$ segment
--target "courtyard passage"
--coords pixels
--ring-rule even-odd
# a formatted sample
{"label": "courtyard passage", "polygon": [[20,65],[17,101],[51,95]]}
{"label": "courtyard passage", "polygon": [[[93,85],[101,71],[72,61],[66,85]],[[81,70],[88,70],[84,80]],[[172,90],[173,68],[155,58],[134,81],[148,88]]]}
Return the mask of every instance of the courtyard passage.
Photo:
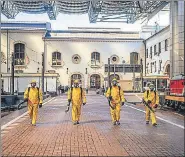
{"label": "courtyard passage", "polygon": [[[103,96],[91,93],[87,95],[87,102],[86,106],[83,106],[81,120],[79,125],[73,125],[71,121],[71,112],[65,113],[67,102],[67,96],[65,95],[56,97],[49,100],[44,104],[43,108],[39,109],[39,114],[37,126],[31,126],[28,114],[23,112],[19,115],[15,117],[1,126],[2,146],[2,150],[3,156],[184,156],[184,117],[180,115],[172,113],[171,111],[164,111],[158,110],[157,114],[158,126],[154,128],[151,124],[147,125],[145,123],[145,114],[143,105],[139,104],[134,105],[130,103],[126,103],[122,108],[121,113],[121,126],[113,126],[111,120],[107,99]],[[2,120],[6,121],[8,117],[4,116]],[[128,98],[134,99],[136,96],[132,98],[128,93]],[[137,97],[141,97],[138,94]]]}

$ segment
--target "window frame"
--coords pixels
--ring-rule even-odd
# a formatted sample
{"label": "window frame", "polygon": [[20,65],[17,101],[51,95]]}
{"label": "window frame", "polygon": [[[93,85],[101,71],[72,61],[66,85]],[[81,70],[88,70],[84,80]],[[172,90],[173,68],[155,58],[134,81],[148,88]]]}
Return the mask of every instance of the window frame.
{"label": "window frame", "polygon": [[19,66],[23,65],[24,67],[25,63],[25,56],[26,58],[25,51],[25,44],[20,42],[19,43],[15,43],[14,46],[14,64],[15,66]]}
{"label": "window frame", "polygon": [[158,45],[158,56],[161,52],[161,42],[159,42]]}
{"label": "window frame", "polygon": [[99,52],[95,52],[97,51],[91,53],[91,61],[99,61],[100,63],[100,57],[101,57]]}
{"label": "window frame", "polygon": [[154,72],[152,71],[153,65],[152,67],[153,63],[151,61],[150,66],[150,73]]}
{"label": "window frame", "polygon": [[62,64],[62,56],[61,52],[57,51],[54,51],[52,54],[52,66],[61,66]]}
{"label": "window frame", "polygon": [[157,72],[157,65],[156,61],[154,62],[155,72]]}
{"label": "window frame", "polygon": [[154,55],[158,54],[157,53],[157,47],[158,46],[154,45]]}
{"label": "window frame", "polygon": [[152,45],[150,48],[150,57],[152,60],[152,56],[153,50]]}
{"label": "window frame", "polygon": [[148,58],[148,49],[147,47],[146,54],[146,58]]}
{"label": "window frame", "polygon": [[168,39],[165,39],[165,51],[168,51]]}

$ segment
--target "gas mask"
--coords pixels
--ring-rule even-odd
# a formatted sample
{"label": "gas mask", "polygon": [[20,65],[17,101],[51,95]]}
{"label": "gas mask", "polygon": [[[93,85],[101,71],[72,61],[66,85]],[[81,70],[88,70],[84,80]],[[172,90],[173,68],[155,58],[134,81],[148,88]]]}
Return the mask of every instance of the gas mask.
{"label": "gas mask", "polygon": [[154,91],[154,87],[150,87],[150,90],[153,91]]}
{"label": "gas mask", "polygon": [[117,81],[112,81],[112,85],[115,86],[117,85]]}
{"label": "gas mask", "polygon": [[31,87],[34,88],[35,88],[36,84],[37,83],[31,83]]}
{"label": "gas mask", "polygon": [[79,84],[78,83],[74,83],[74,87],[77,88],[79,87]]}

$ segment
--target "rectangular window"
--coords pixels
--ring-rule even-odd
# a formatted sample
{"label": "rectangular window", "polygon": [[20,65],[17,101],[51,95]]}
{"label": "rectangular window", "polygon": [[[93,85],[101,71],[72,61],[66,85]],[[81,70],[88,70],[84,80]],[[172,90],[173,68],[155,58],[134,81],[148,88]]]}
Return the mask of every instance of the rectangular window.
{"label": "rectangular window", "polygon": [[150,47],[150,57],[152,60],[152,47]]}
{"label": "rectangular window", "polygon": [[166,39],[165,42],[165,51],[168,51],[168,39]]}
{"label": "rectangular window", "polygon": [[152,73],[152,61],[150,64],[150,73]]}
{"label": "rectangular window", "polygon": [[156,60],[154,63],[155,69],[155,73],[157,71]]}
{"label": "rectangular window", "polygon": [[146,51],[146,58],[148,58],[148,48]]}
{"label": "rectangular window", "polygon": [[159,60],[159,73],[160,73],[162,65],[162,60]]}
{"label": "rectangular window", "polygon": [[[119,72],[124,73],[122,72],[127,73],[132,73],[134,69],[133,65],[127,64],[129,65],[124,65],[123,67],[123,64],[118,64],[120,65],[116,65],[115,70],[115,72]],[[141,66],[140,65],[136,65],[135,68],[135,72],[137,73],[141,72]],[[110,72],[114,72],[114,65],[110,65]],[[105,72],[108,72],[108,66],[109,65],[105,64]]]}
{"label": "rectangular window", "polygon": [[154,45],[154,55],[156,55],[156,45]]}
{"label": "rectangular window", "polygon": [[158,54],[162,53],[161,52],[161,41],[159,44],[158,50]]}
{"label": "rectangular window", "polygon": [[62,65],[61,62],[61,53],[59,52],[53,52],[52,55],[52,65]]}

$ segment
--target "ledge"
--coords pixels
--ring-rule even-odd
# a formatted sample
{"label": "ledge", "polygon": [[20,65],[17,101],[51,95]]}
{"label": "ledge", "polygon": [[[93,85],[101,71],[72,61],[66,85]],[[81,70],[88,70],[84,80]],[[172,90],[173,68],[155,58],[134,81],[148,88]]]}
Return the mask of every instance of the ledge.
{"label": "ledge", "polygon": [[59,68],[65,66],[63,65],[51,65],[51,67],[55,68]]}
{"label": "ledge", "polygon": [[[40,73],[15,73],[15,75],[13,76],[18,77],[40,77],[43,75]],[[47,77],[59,77],[60,76],[59,73],[45,73],[44,76]],[[2,77],[11,77],[11,73],[2,73]]]}
{"label": "ledge", "polygon": [[15,69],[17,70],[19,68],[26,68],[28,66],[26,65],[15,65]]}

